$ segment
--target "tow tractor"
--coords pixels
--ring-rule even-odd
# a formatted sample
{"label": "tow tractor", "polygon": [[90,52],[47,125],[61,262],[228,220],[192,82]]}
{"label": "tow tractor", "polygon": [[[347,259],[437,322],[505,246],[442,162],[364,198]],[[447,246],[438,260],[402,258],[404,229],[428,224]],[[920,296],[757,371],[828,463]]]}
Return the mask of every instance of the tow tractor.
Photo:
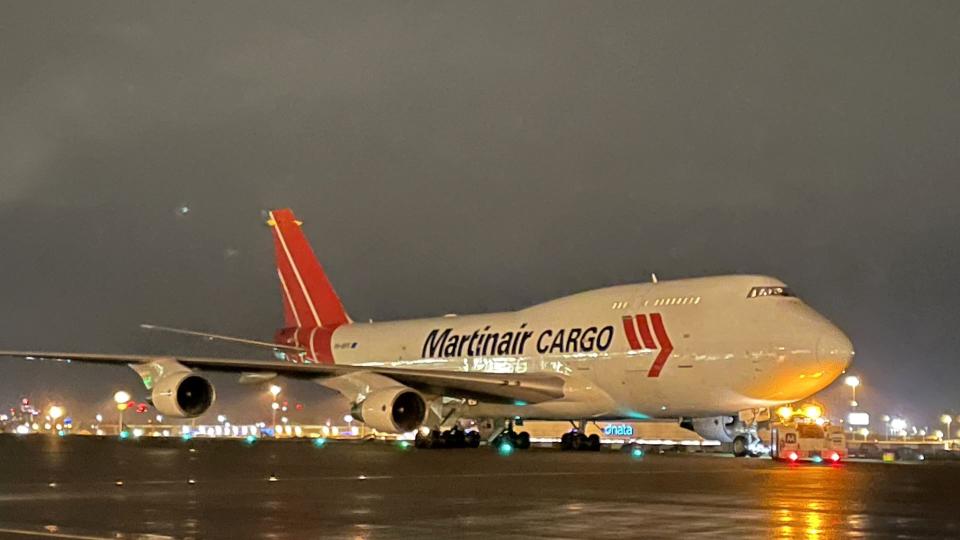
{"label": "tow tractor", "polygon": [[808,404],[798,408],[784,406],[776,411],[780,421],[772,422],[767,433],[761,434],[761,438],[769,440],[770,454],[773,459],[792,462],[803,461],[837,463],[847,457],[846,437],[841,428],[830,425],[823,416],[823,408],[816,404]]}

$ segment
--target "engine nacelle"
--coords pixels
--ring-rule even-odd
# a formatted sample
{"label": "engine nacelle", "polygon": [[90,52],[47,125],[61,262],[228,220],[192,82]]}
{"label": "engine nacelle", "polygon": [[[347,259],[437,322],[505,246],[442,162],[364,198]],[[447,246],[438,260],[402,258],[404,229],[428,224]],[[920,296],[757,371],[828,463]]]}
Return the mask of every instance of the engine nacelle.
{"label": "engine nacelle", "polygon": [[391,387],[374,391],[353,408],[353,416],[378,431],[396,433],[402,433],[414,430],[421,426],[426,419],[427,407],[425,400],[419,393],[407,387]]}
{"label": "engine nacelle", "polygon": [[215,393],[213,385],[206,379],[190,371],[182,371],[172,373],[159,379],[154,386],[151,396],[151,400],[155,408],[165,415],[178,417],[189,418],[200,416],[210,408],[215,400]]}
{"label": "engine nacelle", "polygon": [[685,426],[694,431],[705,439],[719,441],[722,443],[731,443],[742,429],[742,425],[736,417],[732,416],[716,416],[718,417],[694,418],[690,421],[691,425]]}

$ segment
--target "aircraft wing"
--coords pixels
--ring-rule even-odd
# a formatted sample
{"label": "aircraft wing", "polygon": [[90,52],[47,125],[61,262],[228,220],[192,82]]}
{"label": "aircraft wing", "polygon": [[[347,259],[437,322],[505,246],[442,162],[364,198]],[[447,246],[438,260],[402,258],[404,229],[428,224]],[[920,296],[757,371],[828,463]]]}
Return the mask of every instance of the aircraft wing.
{"label": "aircraft wing", "polygon": [[135,366],[163,359],[174,360],[187,367],[203,371],[235,373],[268,373],[309,380],[345,375],[370,373],[388,377],[404,385],[429,393],[453,397],[510,403],[520,401],[531,404],[562,398],[565,379],[562,375],[550,373],[500,373],[448,371],[408,368],[358,366],[334,364],[301,364],[240,359],[193,357],[178,357],[57,352],[17,351],[0,351],[0,357],[73,362],[116,364]]}
{"label": "aircraft wing", "polygon": [[209,341],[219,341],[239,344],[271,349],[277,351],[286,351],[298,353],[308,352],[306,348],[279,344],[224,335],[170,327],[145,323],[140,325],[141,329],[202,338]]}

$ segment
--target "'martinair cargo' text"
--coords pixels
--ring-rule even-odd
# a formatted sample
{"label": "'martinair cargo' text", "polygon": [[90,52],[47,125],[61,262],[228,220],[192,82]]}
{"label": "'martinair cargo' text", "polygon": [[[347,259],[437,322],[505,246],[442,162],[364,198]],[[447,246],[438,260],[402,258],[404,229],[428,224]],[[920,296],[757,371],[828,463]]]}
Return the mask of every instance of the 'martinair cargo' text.
{"label": "'martinair cargo' text", "polygon": [[[452,328],[431,330],[425,339],[422,351],[422,358],[503,355],[520,356],[525,354],[530,340],[534,337],[535,331],[526,330],[527,324],[523,323],[516,331],[492,332],[490,326],[475,330],[471,333],[455,334]],[[610,348],[614,333],[614,327],[610,325],[602,327],[591,326],[584,328],[578,327],[542,330],[533,341],[537,352],[542,354],[559,353],[601,352]]]}

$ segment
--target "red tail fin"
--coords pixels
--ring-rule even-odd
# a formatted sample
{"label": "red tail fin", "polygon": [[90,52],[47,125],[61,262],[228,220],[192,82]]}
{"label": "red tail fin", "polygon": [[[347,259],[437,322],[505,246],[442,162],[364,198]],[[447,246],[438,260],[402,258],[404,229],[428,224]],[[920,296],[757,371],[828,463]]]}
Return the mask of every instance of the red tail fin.
{"label": "red tail fin", "polygon": [[272,228],[276,253],[276,263],[283,293],[285,326],[307,328],[325,327],[332,328],[350,322],[342,304],[327,278],[312,249],[292,211],[288,209],[271,210],[269,224]]}

